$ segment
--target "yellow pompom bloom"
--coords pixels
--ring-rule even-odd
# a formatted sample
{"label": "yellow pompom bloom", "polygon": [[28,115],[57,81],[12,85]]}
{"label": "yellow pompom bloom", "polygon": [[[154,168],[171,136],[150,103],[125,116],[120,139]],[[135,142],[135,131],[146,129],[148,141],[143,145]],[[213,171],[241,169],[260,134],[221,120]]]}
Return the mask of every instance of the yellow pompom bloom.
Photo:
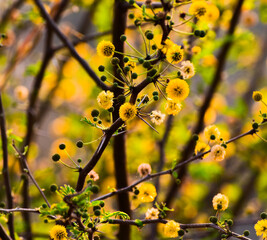
{"label": "yellow pompom bloom", "polygon": [[104,40],[100,42],[97,46],[97,51],[98,55],[106,57],[111,57],[113,56],[115,49],[115,47],[110,41],[106,41]]}
{"label": "yellow pompom bloom", "polygon": [[[210,149],[208,144],[204,143],[205,142],[198,141],[195,147],[195,154],[197,155],[198,153],[202,153],[208,151]],[[207,155],[206,153],[203,157],[205,158]]]}
{"label": "yellow pompom bloom", "polygon": [[256,232],[257,237],[258,236],[261,236],[262,234],[263,238],[263,239],[267,239],[267,219],[262,219],[264,220],[259,220],[255,225],[254,227]]}
{"label": "yellow pompom bloom", "polygon": [[252,97],[254,101],[261,101],[262,99],[262,93],[258,91],[254,91]]}
{"label": "yellow pompom bloom", "polygon": [[212,147],[211,150],[210,155],[209,153],[208,159],[214,161],[220,161],[224,160],[226,153],[225,148],[220,145],[216,145]]}
{"label": "yellow pompom bloom", "polygon": [[194,15],[198,18],[201,19],[205,19],[208,9],[208,4],[204,1],[196,1],[192,3],[189,9],[189,13],[192,15]]}
{"label": "yellow pompom bloom", "polygon": [[54,240],[67,240],[67,232],[65,227],[61,225],[56,225],[51,229],[50,233],[50,237]]}
{"label": "yellow pompom bloom", "polygon": [[205,20],[211,23],[215,22],[219,17],[220,16],[220,12],[218,8],[213,4],[209,4],[207,10],[206,14],[205,15]]}
{"label": "yellow pompom bloom", "polygon": [[157,195],[156,189],[154,185],[150,183],[144,183],[138,188],[139,192],[138,199],[142,202],[152,202]]}
{"label": "yellow pompom bloom", "polygon": [[195,53],[195,55],[201,52],[201,47],[197,46],[194,46],[191,50],[194,55]]}
{"label": "yellow pompom bloom", "polygon": [[[205,137],[208,141],[213,140],[214,140],[218,141],[220,137],[221,134],[218,128],[214,125],[209,125],[211,126],[207,126],[204,130],[204,133]],[[212,139],[213,138],[215,139]]]}
{"label": "yellow pompom bloom", "polygon": [[124,121],[130,120],[130,119],[134,118],[137,113],[137,111],[136,106],[129,103],[125,103],[120,107],[119,112],[119,114],[120,118]]}
{"label": "yellow pompom bloom", "polygon": [[178,237],[178,232],[180,229],[180,224],[172,220],[170,221],[169,221],[165,224],[164,229],[164,235],[171,238],[175,238]]}
{"label": "yellow pompom bloom", "polygon": [[178,62],[182,61],[184,53],[183,49],[180,48],[182,47],[175,44],[173,44],[167,51],[167,56],[166,54],[167,59],[170,63],[175,64],[180,63]]}
{"label": "yellow pompom bloom", "polygon": [[224,211],[225,210],[228,208],[229,200],[227,196],[220,193],[214,196],[212,201],[214,210]]}
{"label": "yellow pompom bloom", "polygon": [[113,103],[113,99],[114,95],[113,92],[107,91],[103,91],[100,93],[99,94],[97,98],[97,101],[100,107],[105,108],[103,109],[108,109],[112,107]]}
{"label": "yellow pompom bloom", "polygon": [[189,94],[189,86],[186,81],[178,79],[174,79],[176,80],[171,80],[166,88],[166,91],[168,98],[174,99],[172,100],[176,101],[181,101],[185,99]]}
{"label": "yellow pompom bloom", "polygon": [[182,107],[182,105],[178,102],[174,101],[170,99],[171,100],[168,100],[165,106],[165,110],[168,115],[176,115],[181,111]]}

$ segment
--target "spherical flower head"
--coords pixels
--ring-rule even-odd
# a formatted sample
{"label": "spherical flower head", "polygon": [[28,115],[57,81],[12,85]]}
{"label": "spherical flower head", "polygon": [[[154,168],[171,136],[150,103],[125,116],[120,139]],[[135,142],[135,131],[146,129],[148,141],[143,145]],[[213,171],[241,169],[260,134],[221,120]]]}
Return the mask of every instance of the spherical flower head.
{"label": "spherical flower head", "polygon": [[208,4],[207,11],[205,15],[205,20],[210,23],[214,23],[219,17],[220,16],[220,12],[218,8],[213,4]]}
{"label": "spherical flower head", "polygon": [[112,57],[114,53],[115,49],[114,45],[109,41],[102,40],[97,46],[97,51],[98,55],[105,57]]}
{"label": "spherical flower head", "polygon": [[[229,204],[229,200],[227,196],[220,193],[216,195],[213,198],[212,202],[214,210],[216,210],[223,211],[227,209]],[[218,205],[220,206],[218,209]]]}
{"label": "spherical flower head", "polygon": [[158,219],[159,211],[157,208],[153,208],[152,206],[152,208],[147,210],[146,215],[146,219]]}
{"label": "spherical flower head", "polygon": [[196,1],[192,3],[189,9],[189,13],[192,15],[195,15],[198,19],[202,19],[204,20],[206,16],[206,14],[208,10],[208,4],[204,1]]}
{"label": "spherical flower head", "polygon": [[174,79],[169,82],[166,88],[166,92],[168,97],[169,98],[173,100],[178,102],[183,100],[186,99],[189,94],[189,86],[186,81],[178,79]]}
{"label": "spherical flower head", "polygon": [[258,20],[258,16],[257,13],[256,13],[252,11],[244,11],[243,13],[242,11],[241,19],[241,23],[246,27],[251,27],[257,24]]}
{"label": "spherical flower head", "polygon": [[225,148],[220,145],[214,145],[211,149],[211,151],[208,157],[208,159],[217,161],[221,161],[224,160],[226,153]]}
{"label": "spherical flower head", "polygon": [[[202,153],[208,151],[209,149],[209,145],[203,142],[199,141],[198,141],[195,147],[195,154],[197,155],[198,153]],[[205,158],[207,155],[206,153],[203,157]]]}
{"label": "spherical flower head", "polygon": [[194,46],[191,50],[194,55],[195,53],[195,55],[201,52],[201,47],[197,46]]}
{"label": "spherical flower head", "polygon": [[258,91],[254,91],[252,97],[254,101],[258,101],[257,102],[262,100],[262,93]]}
{"label": "spherical flower head", "polygon": [[264,220],[259,220],[255,225],[254,227],[256,232],[257,237],[258,236],[261,236],[262,234],[263,239],[267,239],[267,219],[262,219]]}
{"label": "spherical flower head", "polygon": [[164,122],[165,117],[166,115],[162,113],[160,112],[162,111],[152,111],[150,116],[151,120],[154,124],[159,125]]}
{"label": "spherical flower head", "polygon": [[112,107],[113,103],[113,99],[114,95],[113,92],[109,91],[103,91],[100,93],[99,94],[97,98],[97,101],[100,107],[105,108],[103,109],[108,109]]}
{"label": "spherical flower head", "polygon": [[204,130],[204,135],[207,140],[207,141],[211,141],[211,137],[212,135],[216,138],[212,140],[218,141],[220,137],[221,134],[218,128],[214,125],[209,125],[211,126],[207,126]]}
{"label": "spherical flower head", "polygon": [[56,240],[67,240],[67,232],[65,227],[61,225],[55,225],[50,231],[50,235],[51,239]]}
{"label": "spherical flower head", "polygon": [[24,86],[20,85],[21,86],[17,86],[14,90],[14,94],[16,99],[20,101],[25,101],[28,97],[29,93],[28,89]]}
{"label": "spherical flower head", "polygon": [[174,238],[178,237],[178,232],[180,229],[180,224],[172,220],[170,221],[169,221],[165,224],[164,229],[164,235],[167,237]]}
{"label": "spherical flower head", "polygon": [[169,100],[168,100],[165,106],[165,110],[168,115],[176,115],[181,111],[182,107],[182,105],[178,102],[174,101],[171,99]]}
{"label": "spherical flower head", "polygon": [[97,181],[99,179],[99,175],[93,170],[91,170],[88,174],[89,178],[93,180],[93,181]]}
{"label": "spherical flower head", "polygon": [[193,63],[192,63],[189,61],[184,61],[182,62],[181,63],[181,73],[184,79],[188,79],[193,77],[195,74],[195,69]]}
{"label": "spherical flower head", "polygon": [[151,173],[152,170],[150,164],[146,163],[143,163],[139,165],[138,168],[138,172],[141,177],[143,177]]}
{"label": "spherical flower head", "polygon": [[174,44],[168,49],[167,50],[167,56],[166,54],[167,59],[170,63],[175,64],[180,63],[178,62],[182,61],[184,53],[183,49],[180,48],[182,47],[175,44]]}
{"label": "spherical flower head", "polygon": [[150,183],[144,183],[138,188],[139,192],[138,198],[139,198],[141,202],[152,202],[157,195],[156,189],[154,185]]}
{"label": "spherical flower head", "polygon": [[120,118],[124,121],[130,120],[130,119],[134,118],[137,113],[137,111],[136,106],[129,103],[125,103],[120,107],[119,112],[119,114]]}

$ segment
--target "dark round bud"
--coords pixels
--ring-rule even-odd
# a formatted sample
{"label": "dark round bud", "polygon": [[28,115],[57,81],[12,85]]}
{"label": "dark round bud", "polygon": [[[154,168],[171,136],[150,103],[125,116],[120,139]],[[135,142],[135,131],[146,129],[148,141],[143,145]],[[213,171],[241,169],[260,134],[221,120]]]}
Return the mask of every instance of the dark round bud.
{"label": "dark round bud", "polygon": [[130,71],[130,67],[129,66],[125,66],[124,69],[125,72],[129,72]]}
{"label": "dark round bud", "polygon": [[211,135],[210,138],[211,140],[215,140],[216,138],[216,136],[215,135]]}
{"label": "dark round bud", "polygon": [[102,124],[102,121],[100,120],[99,119],[98,124]]}
{"label": "dark round bud", "polygon": [[178,78],[179,77],[181,77],[181,72],[179,70],[177,73]]}
{"label": "dark round bud", "polygon": [[193,134],[192,138],[194,141],[198,141],[199,137],[197,134]]}
{"label": "dark round bud", "polygon": [[96,235],[95,235],[93,239],[94,240],[100,240],[100,237]]}
{"label": "dark round bud", "polygon": [[256,128],[257,130],[259,126],[258,123],[256,123],[256,122],[252,124],[252,128],[256,130]]}
{"label": "dark round bud", "polygon": [[82,161],[82,159],[80,158],[76,160],[78,161],[76,162],[81,163]]}
{"label": "dark round bud", "polygon": [[113,219],[108,219],[109,224],[110,223],[113,223]]}
{"label": "dark round bud", "polygon": [[157,71],[154,67],[153,69],[149,71],[149,75],[152,76],[154,76],[157,72]]}
{"label": "dark round bud", "polygon": [[138,76],[137,73],[132,73],[131,77],[133,78],[131,79],[137,79]]}
{"label": "dark round bud", "polygon": [[93,209],[93,211],[100,210],[102,208],[99,206],[94,206]]}
{"label": "dark round bud", "polygon": [[172,21],[170,21],[170,25],[174,25],[174,22]]}
{"label": "dark round bud", "polygon": [[5,203],[4,202],[0,202],[0,208],[4,208],[5,207]]}
{"label": "dark round bud", "polygon": [[146,31],[145,35],[148,40],[152,40],[154,36],[152,32],[148,30],[149,31]]}
{"label": "dark round bud", "polygon": [[105,82],[107,79],[107,77],[103,75],[103,76],[100,77],[101,81]]}
{"label": "dark round bud", "polygon": [[105,206],[105,202],[103,201],[100,202],[100,207],[104,208],[103,207]]}
{"label": "dark round bud", "polygon": [[58,188],[56,184],[52,184],[51,186],[50,184],[50,190],[51,192],[55,192]]}
{"label": "dark round bud", "polygon": [[90,223],[89,222],[87,226],[89,227],[87,228],[93,228],[94,226],[95,225],[91,222]]}
{"label": "dark round bud", "polygon": [[99,119],[96,117],[94,117],[93,120],[95,122]]}
{"label": "dark round bud", "polygon": [[152,50],[156,50],[157,49],[157,45],[155,44],[152,45]]}
{"label": "dark round bud", "polygon": [[59,154],[55,154],[52,156],[52,160],[56,162],[60,160],[60,155]]}
{"label": "dark round bud", "polygon": [[112,107],[108,109],[109,112],[113,112],[114,111],[114,107]]}
{"label": "dark round bud", "polygon": [[266,219],[267,217],[267,213],[266,212],[262,212],[260,215],[261,219]]}
{"label": "dark round bud", "polygon": [[100,216],[101,212],[100,210],[95,210],[94,213],[95,216]]}
{"label": "dark round bud", "polygon": [[83,213],[82,216],[82,217],[87,219],[88,218],[88,214],[87,213]]}
{"label": "dark round bud", "polygon": [[135,26],[140,26],[141,24],[140,20],[136,19],[134,22]]}
{"label": "dark round bud", "polygon": [[180,229],[178,232],[179,237],[180,236],[183,236],[184,234],[184,230]]}
{"label": "dark round bud", "polygon": [[22,174],[21,177],[22,180],[27,180],[28,179],[28,175],[26,174]]}
{"label": "dark round bud", "polygon": [[66,147],[66,145],[64,144],[60,144],[59,147],[60,150],[64,150]]}
{"label": "dark round bud", "polygon": [[103,65],[100,65],[98,68],[98,69],[100,72],[104,72],[105,68]]}
{"label": "dark round bud", "polygon": [[44,219],[43,223],[44,221],[44,223],[48,223],[48,219]]}
{"label": "dark round bud", "polygon": [[209,219],[209,221],[215,224],[216,224],[218,220],[217,217],[213,216],[212,215]]}
{"label": "dark round bud", "polygon": [[131,13],[128,15],[129,19],[134,19],[134,15],[135,14]]}
{"label": "dark round bud", "polygon": [[222,209],[222,205],[221,204],[217,204],[217,209],[220,210]]}
{"label": "dark round bud", "polygon": [[151,66],[150,62],[147,62],[147,61],[143,63],[143,67],[146,68],[150,68]]}
{"label": "dark round bud", "polygon": [[200,31],[200,35],[198,35],[202,38],[206,36],[206,35],[205,31]]}
{"label": "dark round bud", "polygon": [[127,37],[125,35],[121,35],[120,38],[121,41],[123,42],[127,40]]}
{"label": "dark round bud", "polygon": [[120,60],[116,57],[113,57],[110,62],[111,62],[112,65],[115,66],[118,64],[119,64]]}
{"label": "dark round bud", "polygon": [[135,195],[138,195],[140,191],[137,189],[135,189],[134,192]]}
{"label": "dark round bud", "polygon": [[250,235],[250,231],[249,230],[245,230],[243,233],[244,236],[249,236]]}
{"label": "dark round bud", "polygon": [[140,102],[141,101],[139,97],[137,100],[137,102]]}
{"label": "dark round bud", "polygon": [[80,139],[79,141],[77,141],[76,145],[78,148],[82,148],[83,147],[83,143]]}
{"label": "dark round bud", "polygon": [[233,224],[233,220],[229,219],[227,222],[229,226],[232,226]]}
{"label": "dark round bud", "polygon": [[43,205],[42,203],[42,208],[47,208],[47,204],[45,202]]}
{"label": "dark round bud", "polygon": [[160,100],[159,99],[159,97],[160,96],[157,95],[153,96],[153,100],[156,101]]}
{"label": "dark round bud", "polygon": [[91,116],[94,117],[98,117],[99,115],[99,111],[97,109],[93,109],[91,112]]}
{"label": "dark round bud", "polygon": [[180,12],[180,18],[184,19],[186,17],[186,13],[182,12],[181,14]]}
{"label": "dark round bud", "polygon": [[117,88],[118,87],[118,83],[116,82],[114,82],[113,85],[114,88]]}
{"label": "dark round bud", "polygon": [[149,77],[148,78],[147,76],[146,81],[151,82],[152,82],[153,78]]}
{"label": "dark round bud", "polygon": [[227,237],[227,235],[226,234],[222,234],[221,237],[222,239]]}
{"label": "dark round bud", "polygon": [[122,104],[125,102],[126,98],[124,95],[119,95],[117,98],[118,102]]}
{"label": "dark round bud", "polygon": [[159,94],[158,91],[153,91],[152,95],[155,96],[157,96]]}
{"label": "dark round bud", "polygon": [[144,59],[142,58],[138,58],[138,62],[141,64],[143,64],[144,63]]}
{"label": "dark round bud", "polygon": [[227,145],[223,143],[224,144],[220,145],[226,149],[227,147]]}
{"label": "dark round bud", "polygon": [[124,63],[126,63],[130,60],[129,59],[128,57],[124,57],[123,60]]}
{"label": "dark round bud", "polygon": [[90,190],[94,193],[95,193],[95,194],[99,192],[99,187],[97,185],[93,185]]}
{"label": "dark round bud", "polygon": [[134,0],[129,0],[129,4],[133,5],[135,2]]}
{"label": "dark round bud", "polygon": [[194,33],[195,36],[200,36],[200,32],[202,31],[199,30],[195,30]]}
{"label": "dark round bud", "polygon": [[166,20],[170,20],[171,18],[171,16],[167,15],[166,18]]}

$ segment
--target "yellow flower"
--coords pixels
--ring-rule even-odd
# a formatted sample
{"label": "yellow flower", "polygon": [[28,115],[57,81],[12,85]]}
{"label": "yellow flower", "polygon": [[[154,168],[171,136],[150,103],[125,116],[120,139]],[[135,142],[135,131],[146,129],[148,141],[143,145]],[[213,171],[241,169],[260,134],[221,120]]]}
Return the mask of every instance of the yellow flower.
{"label": "yellow flower", "polygon": [[205,20],[211,23],[215,22],[219,17],[220,16],[220,12],[218,8],[214,5],[213,4],[209,4],[207,9],[207,13],[205,15]]}
{"label": "yellow flower", "polygon": [[55,240],[66,240],[67,238],[67,232],[65,227],[61,225],[55,225],[50,231],[50,237]]}
{"label": "yellow flower", "polygon": [[170,99],[171,100],[168,100],[165,106],[165,110],[168,115],[176,115],[181,111],[182,107],[183,106],[179,103]]}
{"label": "yellow flower", "polygon": [[207,55],[203,57],[202,62],[203,66],[206,67],[211,67],[216,65],[217,64],[217,60],[215,56],[213,55]]}
{"label": "yellow flower", "polygon": [[[198,141],[195,147],[195,154],[197,155],[198,153],[202,153],[208,151],[209,149],[209,145],[203,142],[199,141]],[[205,158],[207,154],[206,153],[203,157]]]}
{"label": "yellow flower", "polygon": [[158,219],[159,211],[157,208],[153,208],[152,206],[152,208],[147,210],[146,215],[146,219]]}
{"label": "yellow flower", "polygon": [[[214,125],[209,125],[211,126],[207,126],[204,130],[204,133],[205,137],[208,141],[213,140],[214,140],[218,141],[220,137],[221,134],[218,128]],[[215,138],[213,139],[210,138]]]}
{"label": "yellow flower", "polygon": [[186,81],[178,79],[174,79],[176,80],[171,80],[166,88],[166,90],[167,96],[175,101],[181,101],[185,99],[189,94],[189,86]]}
{"label": "yellow flower", "polygon": [[180,229],[180,224],[172,220],[170,221],[169,221],[165,224],[164,229],[164,235],[171,238],[175,238],[178,237],[178,232]]}
{"label": "yellow flower", "polygon": [[160,125],[162,122],[163,124],[163,122],[165,118],[165,114],[164,114],[159,111],[152,111],[150,117],[151,117],[151,121],[157,125]]}
{"label": "yellow flower", "polygon": [[228,208],[229,200],[227,196],[220,193],[214,196],[212,201],[214,210],[219,210],[223,211],[227,209]]}
{"label": "yellow flower", "polygon": [[166,54],[167,59],[170,63],[175,64],[180,63],[178,62],[182,61],[184,53],[182,48],[181,50],[181,46],[179,46],[175,44],[173,44],[167,51],[167,56]]}
{"label": "yellow flower", "polygon": [[254,91],[252,97],[254,101],[261,101],[262,99],[262,93],[258,91]]}
{"label": "yellow flower", "polygon": [[124,103],[120,108],[119,110],[119,114],[120,118],[124,121],[130,120],[130,119],[134,118],[137,113],[137,109],[136,109],[135,105],[133,105],[129,103]]}
{"label": "yellow flower", "polygon": [[193,77],[195,75],[195,71],[193,63],[192,63],[189,61],[183,61],[181,64],[181,73],[184,79],[188,79]]}
{"label": "yellow flower", "polygon": [[106,57],[112,57],[114,53],[115,49],[114,45],[109,41],[102,40],[97,46],[97,51],[98,55]]}
{"label": "yellow flower", "polygon": [[137,189],[139,189],[139,193],[138,198],[139,198],[141,202],[152,202],[157,195],[156,189],[154,185],[150,183],[144,183]]}
{"label": "yellow flower", "polygon": [[216,145],[212,147],[211,150],[211,151],[208,157],[209,160],[221,161],[224,160],[226,153],[225,148],[220,145]]}
{"label": "yellow flower", "polygon": [[259,220],[255,225],[254,227],[256,232],[257,237],[258,236],[261,236],[262,234],[263,238],[263,239],[267,239],[267,219],[262,219],[264,220]]}
{"label": "yellow flower", "polygon": [[207,11],[208,11],[208,4],[204,1],[196,1],[192,3],[189,9],[189,13],[192,15],[194,15],[198,18],[201,19],[205,19]]}
{"label": "yellow flower", "polygon": [[103,91],[100,93],[99,94],[97,98],[97,101],[100,107],[105,108],[103,109],[108,109],[112,107],[113,103],[113,99],[114,95],[113,92],[107,91]]}

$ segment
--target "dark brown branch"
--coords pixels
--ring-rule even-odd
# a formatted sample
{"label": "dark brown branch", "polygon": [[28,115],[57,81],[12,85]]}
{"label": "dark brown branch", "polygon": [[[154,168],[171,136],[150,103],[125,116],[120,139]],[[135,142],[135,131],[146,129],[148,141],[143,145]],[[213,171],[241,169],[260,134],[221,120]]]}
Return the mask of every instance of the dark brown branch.
{"label": "dark brown branch", "polygon": [[[7,199],[7,206],[9,209],[13,208],[13,200],[12,193],[11,184],[8,166],[8,142],[6,132],[6,124],[4,110],[2,102],[2,97],[0,92],[0,122],[1,138],[2,142],[3,162],[3,167],[2,172],[4,179],[5,190]],[[10,234],[10,238],[15,239],[14,230],[14,218],[12,214],[8,216],[8,226]]]}
{"label": "dark brown branch", "polygon": [[[0,235],[2,240],[12,240],[12,238],[10,238],[1,224],[0,225]],[[14,237],[13,239],[15,239]]]}

